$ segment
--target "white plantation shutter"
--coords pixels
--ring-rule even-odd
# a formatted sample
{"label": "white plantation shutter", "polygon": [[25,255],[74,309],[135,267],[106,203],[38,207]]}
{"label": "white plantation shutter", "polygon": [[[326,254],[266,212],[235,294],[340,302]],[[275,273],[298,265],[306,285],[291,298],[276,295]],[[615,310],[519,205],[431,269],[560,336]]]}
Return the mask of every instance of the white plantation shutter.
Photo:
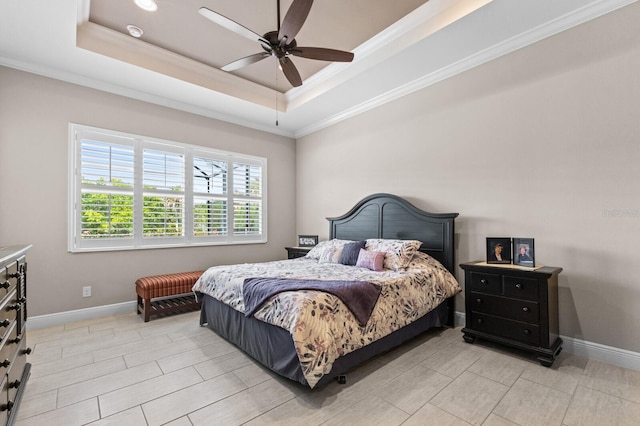
{"label": "white plantation shutter", "polygon": [[118,244],[132,245],[133,238],[134,168],[134,155],[133,140],[129,138],[112,137],[96,132],[87,132],[79,142],[80,167],[77,171],[77,178],[79,182],[79,199],[75,201],[79,207],[79,217],[77,229],[80,240],[94,240],[95,242],[89,245],[105,245],[101,241],[119,240]]}
{"label": "white plantation shutter", "polygon": [[143,191],[143,197],[142,234],[143,238],[182,238],[184,234],[185,170],[185,158],[183,153],[164,151],[169,147],[163,147],[156,149],[144,148],[142,161]]}
{"label": "white plantation shutter", "polygon": [[234,212],[234,223],[233,228],[235,236],[245,236],[260,235],[262,231],[262,171],[260,166],[255,164],[237,163],[233,163],[233,184],[234,192],[233,196]]}
{"label": "white plantation shutter", "polygon": [[216,238],[226,238],[228,234],[228,166],[227,161],[208,157],[203,153],[193,157],[193,235],[195,239]]}
{"label": "white plantation shutter", "polygon": [[265,182],[266,170],[266,159],[149,138],[112,131],[71,124],[70,131],[70,201],[69,251],[111,250],[215,244],[229,244],[266,242]]}

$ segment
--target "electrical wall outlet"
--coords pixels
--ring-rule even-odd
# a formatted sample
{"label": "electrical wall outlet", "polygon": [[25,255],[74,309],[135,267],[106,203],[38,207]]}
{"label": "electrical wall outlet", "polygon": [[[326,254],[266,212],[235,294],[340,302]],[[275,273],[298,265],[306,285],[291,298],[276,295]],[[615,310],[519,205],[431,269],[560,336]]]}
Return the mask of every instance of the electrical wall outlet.
{"label": "electrical wall outlet", "polygon": [[82,288],[82,297],[90,297],[91,295],[91,286],[86,286]]}

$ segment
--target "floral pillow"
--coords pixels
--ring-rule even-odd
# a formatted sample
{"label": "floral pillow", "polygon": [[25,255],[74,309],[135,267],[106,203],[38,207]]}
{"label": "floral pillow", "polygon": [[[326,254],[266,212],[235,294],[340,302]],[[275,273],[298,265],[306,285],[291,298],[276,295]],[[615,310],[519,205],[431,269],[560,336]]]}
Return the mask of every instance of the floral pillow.
{"label": "floral pillow", "polygon": [[381,271],[384,269],[383,264],[385,257],[385,252],[376,252],[363,249],[360,249],[357,261],[355,266],[369,269],[375,271]]}
{"label": "floral pillow", "polygon": [[366,250],[385,253],[384,266],[386,269],[390,269],[396,271],[404,269],[408,266],[415,253],[419,249],[422,244],[420,241],[414,240],[373,239],[368,239],[366,242]]}
{"label": "floral pillow", "polygon": [[305,257],[309,259],[314,259],[319,260],[325,251],[325,250],[334,248],[335,247],[341,247],[350,242],[350,240],[331,239],[333,240],[321,241],[315,246],[307,253]]}
{"label": "floral pillow", "polygon": [[343,251],[343,247],[347,245],[337,246],[329,247],[325,248],[318,260],[319,263],[339,263],[339,260]]}

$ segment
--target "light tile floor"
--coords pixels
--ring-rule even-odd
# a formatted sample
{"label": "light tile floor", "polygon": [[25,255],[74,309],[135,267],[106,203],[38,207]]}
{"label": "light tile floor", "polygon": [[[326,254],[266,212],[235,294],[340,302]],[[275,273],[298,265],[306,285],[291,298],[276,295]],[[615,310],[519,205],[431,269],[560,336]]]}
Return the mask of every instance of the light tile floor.
{"label": "light tile floor", "polygon": [[541,367],[530,355],[487,343],[465,344],[459,328],[432,330],[396,349],[362,365],[347,374],[347,384],[331,383],[320,390],[312,390],[272,374],[208,329],[198,325],[199,314],[195,312],[156,319],[145,324],[135,313],[28,331],[27,341],[33,352],[28,358],[33,368],[19,412],[17,425],[185,425],[373,425],[577,425],[640,425],[640,372],[562,353],[552,368]]}

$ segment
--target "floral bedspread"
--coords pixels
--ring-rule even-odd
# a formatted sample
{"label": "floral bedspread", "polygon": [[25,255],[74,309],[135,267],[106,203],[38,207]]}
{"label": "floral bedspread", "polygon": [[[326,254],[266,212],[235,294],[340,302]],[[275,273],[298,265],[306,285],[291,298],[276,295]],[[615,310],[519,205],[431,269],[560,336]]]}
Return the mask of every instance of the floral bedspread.
{"label": "floral bedspread", "polygon": [[293,278],[332,280],[350,280],[367,281],[381,285],[382,291],[375,308],[367,324],[361,327],[350,311],[337,297],[330,294],[311,290],[281,293],[271,298],[254,314],[255,318],[285,329],[291,333],[304,375],[310,387],[314,387],[324,374],[330,372],[334,361],[339,357],[362,347],[381,338],[421,317],[445,300],[461,291],[456,279],[438,262],[429,256],[418,252],[406,270],[397,272],[389,270],[377,272],[362,268],[334,263],[319,263],[318,260],[303,258],[262,263],[218,266],[209,268],[194,285],[193,290],[207,294],[243,313],[245,309],[242,292],[244,279],[254,277]]}

